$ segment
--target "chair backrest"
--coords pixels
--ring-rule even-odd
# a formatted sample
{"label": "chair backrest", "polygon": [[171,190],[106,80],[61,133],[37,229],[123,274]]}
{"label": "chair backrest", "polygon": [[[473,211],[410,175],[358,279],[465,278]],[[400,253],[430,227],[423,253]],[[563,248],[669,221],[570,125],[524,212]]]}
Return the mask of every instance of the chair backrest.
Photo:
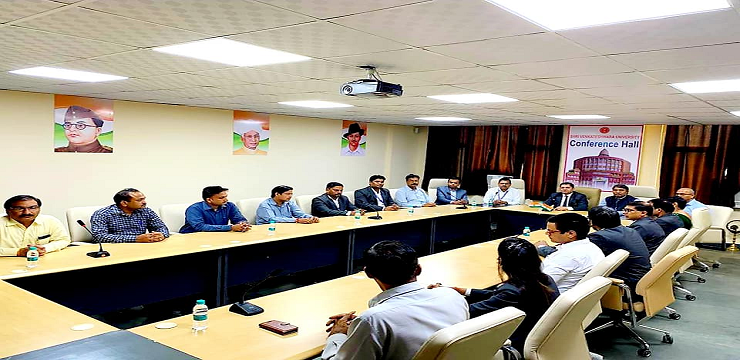
{"label": "chair backrest", "polygon": [[574,187],[574,191],[584,194],[588,200],[588,210],[598,205],[600,199],[601,193],[601,189],[597,188],[587,187]]}
{"label": "chair backrest", "polygon": [[724,228],[726,224],[729,220],[733,213],[733,208],[722,206],[710,205],[706,205],[711,215],[711,226],[725,229]]}
{"label": "chair backrest", "polygon": [[607,256],[593,267],[577,284],[581,284],[595,277],[600,276],[607,277],[628,258],[629,252],[623,249],[617,249]]}
{"label": "chair backrest", "polygon": [[511,187],[517,189],[521,192],[521,199],[523,202],[526,198],[525,185],[525,181],[522,179],[511,179]]}
{"label": "chair backrest", "polygon": [[659,198],[658,189],[652,186],[643,186],[629,185],[629,194],[639,199],[640,200],[645,201],[650,200],[655,198]]}
{"label": "chair backrest", "polygon": [[159,211],[160,217],[167,227],[171,233],[178,232],[182,227],[185,223],[185,210],[192,204],[170,204],[161,206]]}
{"label": "chair backrest", "polygon": [[350,202],[350,203],[354,204],[354,191],[352,190],[350,191],[343,192],[342,196],[343,195],[346,196]]}
{"label": "chair backrest", "polygon": [[712,214],[711,216],[709,208],[700,208],[692,211],[691,218],[692,216],[692,226],[698,228],[702,230],[702,234],[710,227],[712,226]]}
{"label": "chair backrest", "polygon": [[251,224],[256,224],[256,211],[260,203],[267,198],[250,198],[248,199],[244,199],[237,201],[237,205],[242,213],[242,215],[246,217]]}
{"label": "chair backrest", "polygon": [[645,306],[645,311],[648,316],[652,316],[675,301],[673,293],[673,274],[688,261],[698,252],[698,248],[691,246],[687,246],[678,249],[668,254],[655,265],[637,284],[635,289],[636,293],[643,296],[643,302]]}
{"label": "chair backrest", "polygon": [[542,316],[527,336],[523,350],[524,359],[540,360],[581,359],[590,359],[588,347],[582,325],[585,318],[606,292],[611,284],[610,280],[604,277],[598,276],[577,285],[559,296]]}
{"label": "chair backrest", "polygon": [[525,317],[525,313],[513,307],[507,307],[448,327],[435,332],[422,346],[412,360],[438,360],[469,359],[493,359],[496,353]]}
{"label": "chair backrest", "polygon": [[293,199],[300,208],[307,214],[311,214],[311,207],[313,198],[320,196],[320,194],[316,194],[314,195],[306,195],[294,196]]}
{"label": "chair backrest", "polygon": [[662,243],[658,247],[650,257],[650,262],[653,266],[658,263],[661,259],[671,252],[677,249],[682,240],[685,238],[689,231],[688,229],[682,228],[678,228],[666,236]]}
{"label": "chair backrest", "polygon": [[[400,189],[396,188],[393,188],[395,189],[389,189],[389,192],[391,197],[395,202],[395,198],[396,192]],[[435,194],[436,196],[436,193]]]}
{"label": "chair backrest", "polygon": [[106,206],[88,206],[86,207],[77,207],[66,209],[66,215],[70,236],[71,242],[92,242],[92,237],[89,232],[80,226],[77,222],[78,219],[84,221],[88,228],[91,229],[91,215],[96,211]]}
{"label": "chair backrest", "polygon": [[448,179],[438,178],[433,178],[432,180],[431,178],[428,187],[428,191],[430,191],[439,187],[447,185]]}
{"label": "chair backrest", "polygon": [[[628,258],[629,252],[623,249],[617,249],[603,259],[592,268],[577,284],[583,283],[595,277],[600,276],[607,277]],[[602,311],[600,302],[597,302],[589,313],[584,319],[583,328],[585,328],[595,320]]]}

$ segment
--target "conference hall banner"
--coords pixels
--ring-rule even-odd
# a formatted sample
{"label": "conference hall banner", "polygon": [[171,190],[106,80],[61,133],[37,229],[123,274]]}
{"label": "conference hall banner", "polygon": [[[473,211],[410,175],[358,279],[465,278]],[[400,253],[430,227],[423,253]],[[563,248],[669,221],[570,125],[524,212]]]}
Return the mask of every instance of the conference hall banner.
{"label": "conference hall banner", "polygon": [[269,148],[270,126],[270,116],[267,114],[236,110],[233,112],[232,155],[267,155]]}
{"label": "conference hall banner", "polygon": [[566,157],[563,181],[573,182],[577,186],[598,188],[604,191],[611,191],[612,186],[618,184],[635,185],[637,181],[643,126],[602,125],[600,126],[570,126],[567,138]]}
{"label": "conference hall banner", "polygon": [[54,152],[65,153],[113,153],[113,101],[101,99],[64,95],[55,95],[54,114]]}

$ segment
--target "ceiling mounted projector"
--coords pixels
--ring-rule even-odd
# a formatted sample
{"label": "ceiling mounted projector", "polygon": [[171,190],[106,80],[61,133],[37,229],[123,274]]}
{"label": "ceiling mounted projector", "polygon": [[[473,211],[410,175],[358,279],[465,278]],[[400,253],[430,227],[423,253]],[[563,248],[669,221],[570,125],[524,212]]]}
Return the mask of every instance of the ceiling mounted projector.
{"label": "ceiling mounted projector", "polygon": [[380,78],[375,67],[371,66],[361,66],[359,67],[368,71],[368,78],[348,82],[342,85],[339,92],[344,95],[351,96],[378,98],[378,97],[382,98],[402,96],[403,91],[401,85],[384,82]]}

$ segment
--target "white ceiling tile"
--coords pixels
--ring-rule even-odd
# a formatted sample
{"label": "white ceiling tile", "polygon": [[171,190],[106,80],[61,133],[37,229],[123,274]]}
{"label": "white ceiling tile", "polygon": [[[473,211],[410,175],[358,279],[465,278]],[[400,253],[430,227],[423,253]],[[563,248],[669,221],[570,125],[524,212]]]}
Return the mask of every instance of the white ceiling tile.
{"label": "white ceiling tile", "polygon": [[610,56],[610,58],[640,71],[675,69],[683,68],[707,66],[734,65],[740,64],[740,59],[737,55],[740,51],[740,43],[731,44],[707,46],[679,49],[665,50],[644,52],[616,55]]}
{"label": "white ceiling tile", "polygon": [[687,101],[692,102],[696,100],[695,98],[689,95],[683,94],[657,95],[630,95],[624,94],[617,96],[604,96],[605,99],[618,103],[630,104],[651,103],[657,102],[662,103],[678,103]]}
{"label": "white ceiling tile", "polygon": [[[437,82],[427,80],[419,79],[414,75],[418,73],[404,73],[402,74],[381,74],[382,80],[388,82],[402,85],[404,89],[408,87],[421,86],[431,86],[437,84]],[[337,78],[333,79],[324,79],[327,81],[331,81],[335,83],[343,83],[348,80],[345,78]]]}
{"label": "white ceiling tile", "polygon": [[610,87],[600,87],[584,89],[579,89],[580,92],[595,96],[619,96],[623,94],[640,95],[654,95],[677,94],[682,92],[668,85],[640,85],[638,86]]}
{"label": "white ceiling tile", "polygon": [[294,81],[307,80],[306,77],[299,76],[262,70],[254,68],[240,67],[232,67],[230,68],[193,72],[193,74],[222,78],[234,79],[251,83],[263,83],[268,84],[277,82]]}
{"label": "white ceiling tile", "polygon": [[546,84],[533,80],[516,80],[514,81],[494,81],[486,82],[461,84],[457,85],[459,87],[471,90],[471,91],[488,92],[495,94],[517,92],[537,91],[556,90],[561,88],[547,84]]}
{"label": "white ceiling tile", "polygon": [[717,80],[736,79],[740,78],[740,65],[733,65],[729,66],[707,66],[667,70],[645,71],[643,75],[668,83]]}
{"label": "white ceiling tile", "polygon": [[163,53],[157,52],[147,49],[139,50],[117,54],[98,57],[94,60],[110,63],[117,66],[120,65],[126,67],[143,67],[160,74],[165,74],[179,72],[199,71],[203,70],[227,68],[232,67],[229,65],[194,59]]}
{"label": "white ceiling tile", "polygon": [[346,15],[355,14],[420,2],[425,0],[384,0],[362,1],[338,1],[316,0],[258,0],[261,2],[281,8],[288,9],[300,13],[323,19]]}
{"label": "white ceiling tile", "polygon": [[62,62],[76,60],[79,58],[58,54],[53,54],[37,52],[24,49],[17,49],[12,51],[4,51],[0,52],[0,71],[16,70],[31,67],[46,65],[51,65]]}
{"label": "white ceiling tile", "polygon": [[428,2],[333,19],[331,21],[356,29],[416,46],[425,46],[479,40],[531,33],[542,32],[542,28],[524,19],[483,0],[438,0]]}
{"label": "white ceiling tile", "polygon": [[530,100],[536,103],[552,106],[556,106],[561,107],[565,109],[578,108],[586,106],[593,107],[598,107],[602,105],[609,105],[614,103],[600,98],[566,98],[564,99],[554,99],[534,100]]}
{"label": "white ceiling tile", "polygon": [[63,4],[45,0],[4,0],[0,2],[0,23],[3,23],[19,19],[63,6]]}
{"label": "white ceiling tile", "polygon": [[716,44],[735,42],[740,41],[740,16],[733,8],[722,11],[716,11],[657,19],[616,24],[561,31],[562,35],[602,54],[612,54],[687,47]]}
{"label": "white ceiling tile", "polygon": [[136,19],[212,35],[227,35],[271,28],[313,21],[313,18],[257,2],[238,0],[211,0],[207,1],[195,0],[164,1],[158,0],[98,0],[83,6],[88,8]]}
{"label": "white ceiling tile", "polygon": [[447,85],[435,85],[437,86],[412,87],[404,89],[404,96],[425,96],[440,95],[459,94],[463,94],[470,93],[469,90],[451,86]]}
{"label": "white ceiling tile", "polygon": [[707,101],[710,103],[715,106],[722,107],[720,108],[727,109],[731,109],[731,111],[740,110],[740,99],[736,100],[713,100]]}
{"label": "white ceiling tile", "polygon": [[500,70],[511,73],[530,78],[545,78],[610,74],[628,72],[632,72],[632,69],[615,61],[609,59],[605,57],[592,57],[588,58],[584,58],[550,61],[494,66],[493,69]]}
{"label": "white ceiling tile", "polygon": [[152,76],[171,73],[179,71],[176,67],[167,69],[162,68],[141,66],[137,62],[129,63],[116,63],[84,59],[86,60],[80,60],[68,61],[56,64],[54,66],[67,69],[93,72],[130,77],[139,77]]}
{"label": "white ceiling tile", "polygon": [[583,88],[608,87],[617,86],[634,86],[654,84],[656,81],[638,72],[624,73],[585,76],[564,77],[558,78],[548,78],[538,79],[539,81],[561,87],[578,89]]}
{"label": "white ceiling tile", "polygon": [[[487,82],[491,81],[522,80],[518,76],[510,74],[484,67],[480,66],[470,68],[417,72],[402,74],[389,75],[388,77],[392,79],[402,76],[420,80],[430,83],[452,85]],[[401,84],[406,84],[402,80]]]}
{"label": "white ceiling tile", "polygon": [[265,47],[289,52],[306,56],[321,58],[377,52],[410,48],[404,44],[327,22],[314,22],[311,23],[231,36],[230,39]]}
{"label": "white ceiling tile", "polygon": [[365,77],[366,71],[357,67],[340,64],[318,59],[312,59],[307,61],[261,66],[258,69],[299,76],[306,78],[321,79],[347,77],[347,81]]}
{"label": "white ceiling tile", "polygon": [[599,54],[560,36],[554,33],[539,33],[534,34],[446,45],[429,47],[428,50],[459,59],[479,64],[488,65],[511,64],[565,59],[598,56]]}
{"label": "white ceiling tile", "polygon": [[132,50],[136,49],[134,47],[93,40],[36,30],[23,28],[15,26],[0,27],[0,42],[7,51],[29,49],[38,52],[71,56],[81,58],[91,57]]}
{"label": "white ceiling tile", "polygon": [[0,88],[7,89],[11,88],[16,89],[25,87],[36,86],[51,85],[68,83],[69,80],[56,79],[37,77],[13,74],[3,71],[0,74]]}
{"label": "white ceiling tile", "polygon": [[[31,19],[18,24],[20,26],[86,38],[133,46],[147,47],[173,44],[206,38],[207,35],[160,25],[130,19],[123,17],[81,8],[71,8],[40,17]],[[84,21],[70,21],[70,19],[84,19]]]}
{"label": "white ceiling tile", "polygon": [[377,67],[379,71],[391,73],[405,73],[409,72],[453,69],[475,67],[474,64],[455,59],[420,49],[409,49],[368,54],[328,58],[328,60],[352,66],[372,65]]}
{"label": "white ceiling tile", "polygon": [[729,100],[736,100],[740,99],[740,92],[726,92],[724,93],[714,93],[692,94],[697,98],[708,101]]}

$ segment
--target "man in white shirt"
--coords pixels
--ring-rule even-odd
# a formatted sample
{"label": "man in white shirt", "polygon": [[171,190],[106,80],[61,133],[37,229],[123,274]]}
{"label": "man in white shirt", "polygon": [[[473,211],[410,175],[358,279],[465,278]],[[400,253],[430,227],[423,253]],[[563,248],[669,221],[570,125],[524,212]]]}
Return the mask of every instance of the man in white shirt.
{"label": "man in white shirt", "polygon": [[[605,258],[604,252],[587,238],[590,228],[588,218],[575,213],[564,213],[549,218],[547,224],[547,233],[552,242],[558,243],[556,250],[548,255],[543,262],[543,272],[553,278],[561,294],[573,287],[598,263]],[[538,242],[537,247],[543,247],[548,245],[543,242]]]}
{"label": "man in white shirt", "polygon": [[364,252],[365,274],[376,281],[382,292],[369,301],[369,309],[356,317],[353,312],[332,316],[327,324],[329,337],[321,359],[389,359],[408,360],[412,358],[430,336],[441,329],[463,321],[469,318],[468,304],[464,298],[453,289],[444,287],[429,289],[417,282],[417,276],[422,272],[416,253],[413,248],[397,241],[380,241]]}
{"label": "man in white shirt", "polygon": [[498,187],[489,189],[484,196],[483,203],[487,204],[491,203],[496,206],[514,205],[518,205],[523,203],[521,191],[515,188],[511,188],[511,177],[502,177],[498,182]]}

